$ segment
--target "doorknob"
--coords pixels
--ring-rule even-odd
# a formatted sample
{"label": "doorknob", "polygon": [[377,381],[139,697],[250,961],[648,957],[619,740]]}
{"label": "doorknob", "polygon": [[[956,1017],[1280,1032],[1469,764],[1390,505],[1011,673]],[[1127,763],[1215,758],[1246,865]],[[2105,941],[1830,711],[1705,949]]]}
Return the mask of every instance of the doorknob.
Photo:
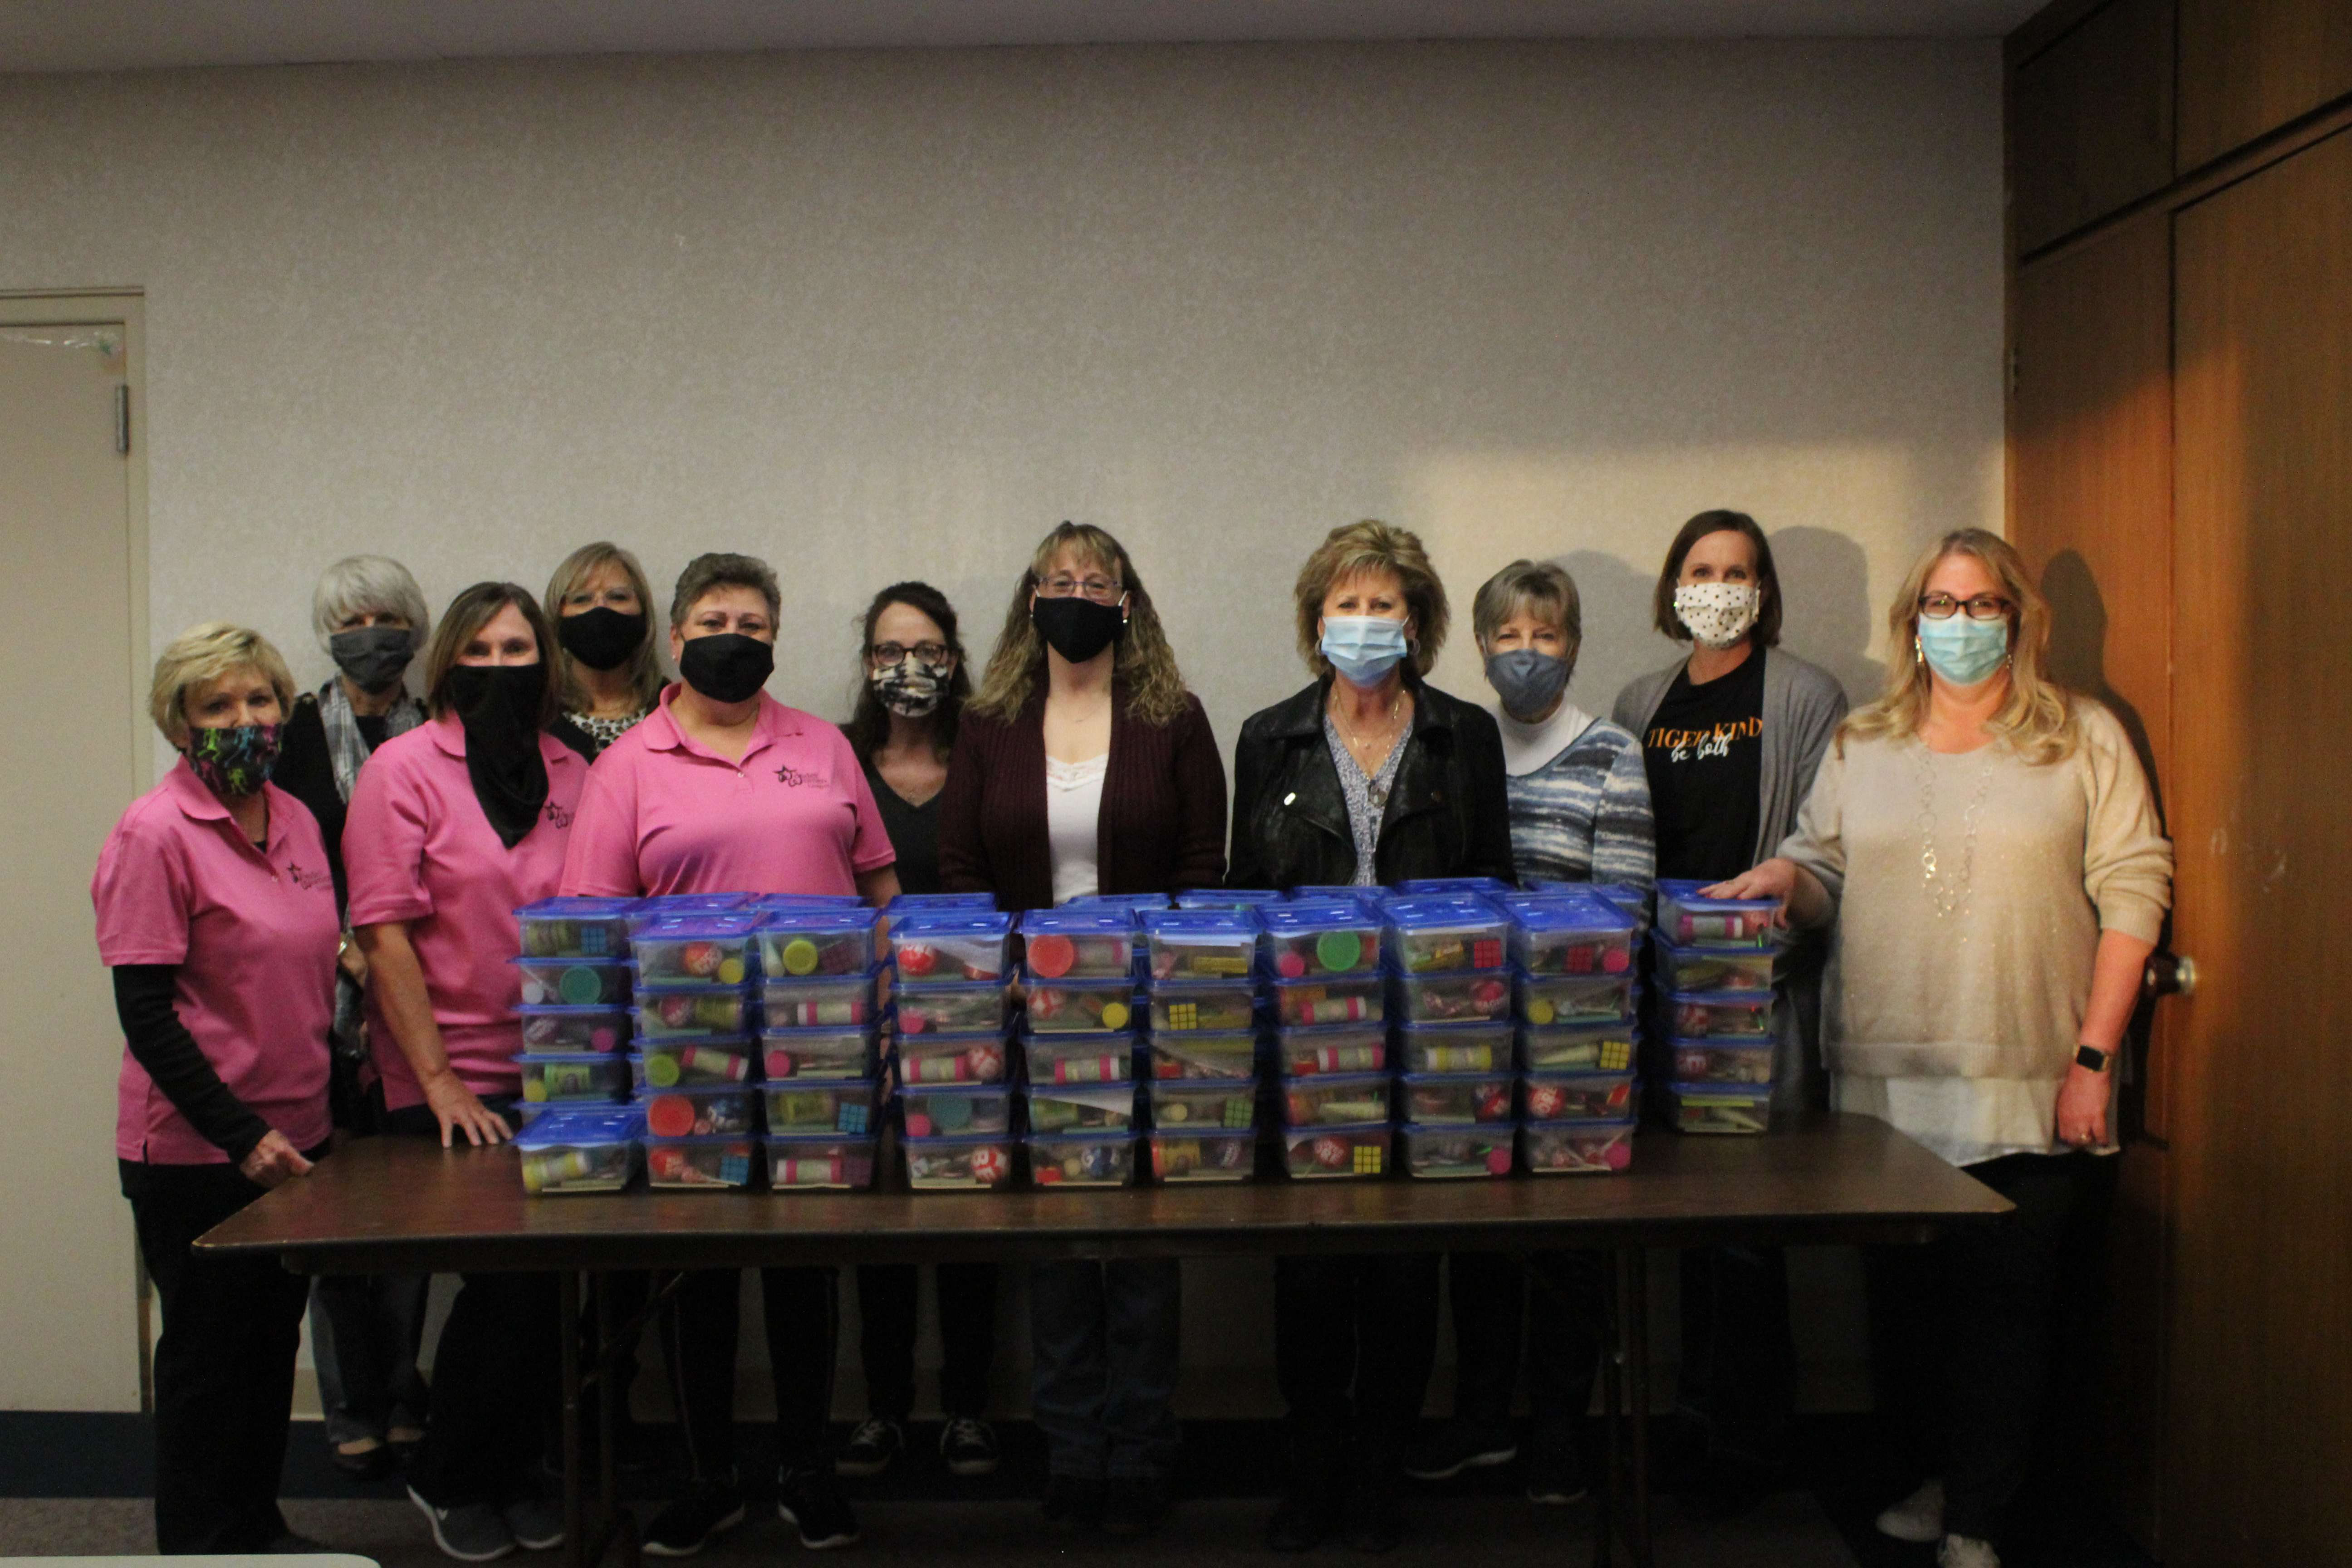
{"label": "doorknob", "polygon": [[2152,997],[2167,995],[2193,996],[2197,987],[2198,973],[2195,961],[2188,956],[2158,952],[2148,959],[2143,973],[2143,992]]}

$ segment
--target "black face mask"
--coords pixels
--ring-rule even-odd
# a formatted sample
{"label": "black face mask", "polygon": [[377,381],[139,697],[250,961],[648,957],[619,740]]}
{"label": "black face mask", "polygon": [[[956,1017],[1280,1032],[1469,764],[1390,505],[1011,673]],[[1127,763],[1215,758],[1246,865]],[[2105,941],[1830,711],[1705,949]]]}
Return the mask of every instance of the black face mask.
{"label": "black face mask", "polygon": [[331,633],[329,640],[331,654],[341,672],[362,691],[374,696],[398,683],[414,656],[415,637],[410,628],[374,625]]}
{"label": "black face mask", "polygon": [[1072,664],[1086,663],[1119,638],[1125,630],[1125,617],[1120,605],[1102,605],[1079,595],[1060,598],[1036,597],[1032,605],[1032,620],[1048,645]]}
{"label": "black face mask", "polygon": [[772,644],[742,634],[722,633],[696,637],[683,642],[678,662],[681,678],[697,691],[711,700],[729,704],[744,701],[758,694],[773,670],[774,654]]}
{"label": "black face mask", "polygon": [[466,731],[467,773],[487,819],[509,850],[531,831],[550,792],[545,763],[539,748],[539,721],[547,673],[544,663],[526,665],[453,665],[446,677],[445,699]]}
{"label": "black face mask", "polygon": [[584,666],[601,671],[611,671],[628,660],[644,643],[648,618],[643,614],[627,615],[605,606],[596,606],[578,614],[560,616],[556,622],[559,640],[567,653]]}

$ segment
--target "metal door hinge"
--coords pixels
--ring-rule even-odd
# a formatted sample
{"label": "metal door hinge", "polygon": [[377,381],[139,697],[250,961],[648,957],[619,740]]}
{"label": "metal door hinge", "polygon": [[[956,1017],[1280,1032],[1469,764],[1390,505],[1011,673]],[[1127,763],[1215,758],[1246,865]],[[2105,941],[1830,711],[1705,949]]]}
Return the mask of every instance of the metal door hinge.
{"label": "metal door hinge", "polygon": [[131,449],[131,412],[129,389],[126,384],[118,385],[115,391],[115,448],[118,454],[127,456]]}

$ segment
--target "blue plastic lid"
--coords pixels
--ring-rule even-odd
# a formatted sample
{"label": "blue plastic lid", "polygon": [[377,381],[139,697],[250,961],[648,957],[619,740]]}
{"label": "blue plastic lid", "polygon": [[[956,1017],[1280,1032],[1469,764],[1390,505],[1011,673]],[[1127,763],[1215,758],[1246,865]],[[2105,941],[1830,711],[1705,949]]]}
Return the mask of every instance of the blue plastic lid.
{"label": "blue plastic lid", "polygon": [[1377,917],[1360,901],[1352,900],[1319,899],[1311,900],[1298,900],[1261,910],[1260,918],[1265,929],[1277,935],[1309,934],[1330,929],[1371,930],[1379,924]]}
{"label": "blue plastic lid", "polygon": [[818,894],[767,894],[752,899],[746,907],[764,912],[865,908],[865,899],[854,893],[831,895]]}
{"label": "blue plastic lid", "polygon": [[1508,924],[1508,917],[1493,903],[1475,896],[1454,895],[1438,897],[1412,897],[1391,901],[1383,906],[1384,922],[1400,930],[1501,929]]}
{"label": "blue plastic lid", "polygon": [[863,906],[816,909],[804,908],[765,911],[756,929],[762,933],[773,931],[814,932],[820,934],[849,934],[870,931],[879,912]]}
{"label": "blue plastic lid", "polygon": [[1631,935],[1636,923],[1620,909],[1594,896],[1559,898],[1547,897],[1511,900],[1507,907],[1512,920],[1524,930],[1547,931],[1573,931]]}
{"label": "blue plastic lid", "polygon": [[[765,1134],[761,1141],[770,1145],[781,1144],[801,1146],[814,1146],[817,1144],[840,1144],[870,1145],[877,1140],[874,1132],[858,1133],[820,1131],[772,1131]],[[731,1140],[740,1135],[718,1135]]]}
{"label": "blue plastic lid", "polygon": [[1075,1128],[1061,1131],[1031,1132],[1023,1142],[1033,1146],[1042,1142],[1056,1143],[1068,1142],[1132,1142],[1137,1135],[1136,1129],[1129,1128]]}
{"label": "blue plastic lid", "polygon": [[616,1059],[614,1053],[607,1051],[592,1051],[588,1052],[520,1052],[507,1058],[518,1064],[545,1064],[608,1063]]}
{"label": "blue plastic lid", "polygon": [[1254,940],[1261,927],[1257,913],[1254,910],[1198,908],[1144,911],[1138,917],[1146,934],[1172,938],[1197,937],[1244,937]]}
{"label": "blue plastic lid", "polygon": [[[1507,1079],[1517,1076],[1507,1064],[1502,1067],[1486,1071],[1441,1073],[1406,1071],[1397,1075],[1401,1082],[1409,1086],[1430,1084],[1444,1086],[1463,1086],[1497,1079]],[[1291,1081],[1312,1082],[1318,1076],[1328,1081],[1337,1075],[1313,1075]]]}
{"label": "blue plastic lid", "polygon": [[647,895],[640,900],[639,912],[656,916],[726,912],[747,908],[755,897],[747,890]]}
{"label": "blue plastic lid", "polygon": [[887,907],[887,913],[903,914],[929,910],[956,910],[991,912],[996,909],[994,894],[987,892],[948,892],[917,893],[902,892],[893,898]]}
{"label": "blue plastic lid", "polygon": [[519,1149],[528,1150],[553,1145],[626,1143],[644,1136],[644,1113],[635,1105],[558,1104],[546,1105],[511,1140]]}
{"label": "blue plastic lid", "polygon": [[901,1144],[928,1148],[952,1148],[1013,1144],[1020,1141],[1008,1133],[961,1133],[920,1136],[908,1134],[901,1137]]}
{"label": "blue plastic lid", "polygon": [[1681,1098],[1696,1100],[1723,1100],[1751,1103],[1769,1101],[1774,1087],[1768,1084],[1741,1084],[1719,1082],[1694,1082],[1672,1081],[1666,1086],[1669,1091]]}
{"label": "blue plastic lid", "polygon": [[1512,890],[1510,884],[1499,879],[1487,876],[1403,879],[1395,885],[1395,891],[1409,896],[1463,894],[1481,895],[1505,893]]}
{"label": "blue plastic lid", "polygon": [[948,940],[1001,938],[1010,935],[1014,928],[1014,914],[987,910],[935,910],[919,913],[894,922],[891,934],[894,940],[924,935]]}
{"label": "blue plastic lid", "polygon": [[1659,897],[1699,908],[1746,910],[1773,910],[1779,908],[1779,900],[1771,899],[1746,900],[1710,899],[1700,896],[1700,889],[1715,883],[1697,879],[1662,879],[1656,885]]}
{"label": "blue plastic lid", "polygon": [[1522,1124],[1529,1131],[1553,1131],[1564,1133],[1590,1133],[1612,1130],[1631,1130],[1635,1124],[1635,1119],[1630,1116],[1623,1118],[1600,1119],[1575,1119],[1550,1121],[1531,1121]]}
{"label": "blue plastic lid", "polygon": [[1164,910],[1171,906],[1168,895],[1158,893],[1130,893],[1118,894],[1094,893],[1073,898],[1065,907],[1106,906],[1122,908],[1133,910]]}
{"label": "blue plastic lid", "polygon": [[[1773,1051],[1779,1047],[1775,1038],[1727,1037],[1674,1037],[1669,1045],[1674,1049],[1731,1050],[1747,1052]],[[1753,1087],[1769,1091],[1769,1086],[1758,1085]]]}
{"label": "blue plastic lid", "polygon": [[747,1056],[753,1050],[753,1037],[742,1034],[695,1035],[649,1038],[640,1035],[632,1042],[634,1048],[627,1055],[631,1061],[642,1060],[648,1054],[672,1055],[686,1049],[717,1049],[730,1055]]}
{"label": "blue plastic lid", "polygon": [[510,911],[520,919],[551,920],[598,920],[623,917],[637,910],[644,901],[636,897],[550,897],[534,901]]}
{"label": "blue plastic lid", "polygon": [[607,968],[635,968],[634,961],[627,957],[615,955],[584,956],[574,957],[569,956],[523,954],[505,959],[509,965],[537,965],[541,966]]}
{"label": "blue plastic lid", "polygon": [[1669,994],[1668,1000],[1676,1005],[1770,1005],[1775,999],[1772,991],[1759,989],[1718,990],[1698,992],[1677,992]]}
{"label": "blue plastic lid", "polygon": [[1177,893],[1174,897],[1175,907],[1180,910],[1204,910],[1254,908],[1286,902],[1286,895],[1279,890],[1256,889],[1193,889]]}
{"label": "blue plastic lid", "polygon": [[764,917],[757,911],[745,910],[730,912],[708,912],[665,916],[649,921],[636,928],[632,935],[635,941],[728,940],[745,938],[757,930]]}
{"label": "blue plastic lid", "polygon": [[1130,932],[1134,926],[1134,913],[1125,909],[1105,905],[1081,906],[1074,904],[1030,910],[1020,917],[1019,930],[1024,937],[1051,933],[1076,936],[1093,935],[1119,936]]}
{"label": "blue plastic lid", "polygon": [[1297,1075],[1282,1075],[1281,1081],[1286,1089],[1295,1088],[1314,1089],[1351,1087],[1367,1087],[1375,1083],[1385,1085],[1391,1081],[1391,1074],[1380,1070],[1358,1072]]}

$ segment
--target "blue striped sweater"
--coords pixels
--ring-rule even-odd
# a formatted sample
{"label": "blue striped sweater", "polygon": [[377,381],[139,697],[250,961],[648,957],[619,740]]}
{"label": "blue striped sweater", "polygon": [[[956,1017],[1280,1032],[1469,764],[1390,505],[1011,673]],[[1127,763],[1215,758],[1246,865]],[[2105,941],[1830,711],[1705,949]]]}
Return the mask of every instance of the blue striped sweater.
{"label": "blue striped sweater", "polygon": [[1585,880],[1649,886],[1654,878],[1654,839],[1652,810],[1642,752],[1634,735],[1613,722],[1597,719],[1563,751],[1530,773],[1507,778],[1515,868],[1521,879]]}

